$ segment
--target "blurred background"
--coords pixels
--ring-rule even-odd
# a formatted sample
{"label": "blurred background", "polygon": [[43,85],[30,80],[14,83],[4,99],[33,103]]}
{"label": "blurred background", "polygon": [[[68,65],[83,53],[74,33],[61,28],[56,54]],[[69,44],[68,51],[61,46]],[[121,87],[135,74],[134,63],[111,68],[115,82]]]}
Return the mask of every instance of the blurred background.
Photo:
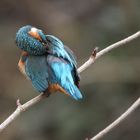
{"label": "blurred background", "polygon": [[[79,66],[85,62],[89,57],[95,46],[99,46],[100,50],[136,32],[140,29],[140,1],[138,0],[29,0],[20,1],[18,0],[0,0],[0,122],[3,122],[16,108],[16,100],[19,98],[22,104],[39,94],[33,89],[31,84],[19,71],[17,67],[21,51],[15,46],[15,35],[18,29],[23,26],[29,24],[42,29],[47,34],[52,34],[60,38],[67,45],[72,49],[77,57],[78,65]],[[93,136],[113,121],[129,107],[140,95],[140,38],[128,44],[123,47],[112,51],[99,59],[95,64],[81,74],[80,89],[84,97],[82,101],[76,101],[71,98],[61,94],[57,94],[53,95],[49,98],[42,101],[31,108],[20,116],[0,134],[0,139],[5,140],[82,140]],[[104,137],[104,140],[140,140],[140,109],[137,109],[133,114],[118,127],[113,130],[108,135]]]}

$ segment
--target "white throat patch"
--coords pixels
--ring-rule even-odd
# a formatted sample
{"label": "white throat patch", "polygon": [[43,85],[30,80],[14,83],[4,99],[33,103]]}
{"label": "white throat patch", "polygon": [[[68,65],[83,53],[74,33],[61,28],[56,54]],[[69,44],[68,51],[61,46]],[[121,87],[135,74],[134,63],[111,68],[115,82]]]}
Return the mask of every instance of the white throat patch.
{"label": "white throat patch", "polygon": [[31,32],[37,32],[38,29],[34,27],[32,27],[31,30]]}

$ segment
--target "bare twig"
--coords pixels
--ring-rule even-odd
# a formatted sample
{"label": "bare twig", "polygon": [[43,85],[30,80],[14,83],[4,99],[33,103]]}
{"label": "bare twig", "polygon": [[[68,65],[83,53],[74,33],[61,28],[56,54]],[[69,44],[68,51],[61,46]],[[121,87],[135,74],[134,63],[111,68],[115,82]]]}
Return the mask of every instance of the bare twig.
{"label": "bare twig", "polygon": [[32,99],[22,105],[21,104],[19,100],[19,98],[16,103],[17,105],[17,109],[3,122],[0,126],[0,133],[2,131],[11,123],[23,112],[27,109],[35,104],[40,101],[44,98],[47,97],[42,95],[44,94],[41,94]]}
{"label": "bare twig", "polygon": [[[140,31],[132,35],[127,38],[120,41],[112,45],[111,45],[97,53],[97,49],[94,49],[94,50],[88,61],[83,64],[79,69],[78,67],[78,72],[80,73],[86,69],[92,64],[96,61],[95,60],[99,58],[103,55],[115,48],[120,47],[138,38],[139,36],[140,38]],[[32,106],[46,97],[46,96],[43,95],[45,94],[40,94],[40,95],[30,100],[22,105],[21,105],[19,100],[17,100],[17,109],[3,122],[0,126],[0,132],[2,131],[12,122],[24,111],[28,109],[28,108]],[[131,111],[131,109],[129,113],[130,115]],[[140,104],[140,102],[137,103]]]}
{"label": "bare twig", "polygon": [[139,31],[134,34],[124,39],[113,44],[109,46],[97,53],[95,58],[93,60],[93,55],[80,67],[78,69],[79,74],[80,73],[86,69],[92,64],[96,61],[95,60],[99,58],[103,55],[107,53],[113,49],[120,47],[136,39],[140,37],[140,31]]}
{"label": "bare twig", "polygon": [[125,111],[119,118],[118,118],[112,123],[104,129],[97,134],[97,135],[90,139],[91,140],[98,140],[104,137],[104,135],[105,135],[114,128],[116,127],[130,115],[134,110],[140,106],[140,97]]}

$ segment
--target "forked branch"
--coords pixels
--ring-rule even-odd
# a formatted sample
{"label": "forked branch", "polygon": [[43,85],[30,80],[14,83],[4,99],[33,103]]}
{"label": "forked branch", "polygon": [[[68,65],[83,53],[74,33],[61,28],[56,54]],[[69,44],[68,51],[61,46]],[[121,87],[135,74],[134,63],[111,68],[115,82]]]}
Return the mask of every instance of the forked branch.
{"label": "forked branch", "polygon": [[[97,49],[95,48],[92,54],[88,60],[80,67],[78,68],[78,72],[80,73],[84,71],[86,69],[92,64],[99,58],[103,55],[107,53],[113,49],[120,47],[140,37],[140,31],[138,31],[138,32],[118,42],[109,46],[97,53]],[[1,132],[11,123],[16,119],[19,115],[30,107],[47,97],[43,94],[41,94],[32,99],[22,105],[20,103],[18,99],[17,102],[17,109],[3,122],[0,126],[0,132]],[[97,136],[94,137],[90,140],[97,140],[102,137],[112,129],[116,126],[122,121],[130,114],[134,111],[133,110],[137,108],[140,104],[140,100],[139,98],[136,102],[136,106],[135,104],[130,107],[126,113],[126,114],[121,115],[126,117],[121,117],[113,123],[114,124],[108,127],[104,130],[100,132]]]}

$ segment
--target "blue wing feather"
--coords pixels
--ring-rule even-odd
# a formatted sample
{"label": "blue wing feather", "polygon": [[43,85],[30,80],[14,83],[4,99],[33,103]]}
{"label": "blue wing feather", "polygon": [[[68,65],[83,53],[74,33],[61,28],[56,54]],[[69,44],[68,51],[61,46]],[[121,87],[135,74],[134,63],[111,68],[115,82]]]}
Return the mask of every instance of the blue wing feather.
{"label": "blue wing feather", "polygon": [[28,56],[28,57],[25,64],[25,70],[27,75],[32,82],[33,85],[36,90],[40,92],[44,92],[48,87],[48,70],[46,61],[46,57],[44,56]]}
{"label": "blue wing feather", "polygon": [[79,90],[74,83],[74,81],[72,73],[73,68],[68,62],[61,58],[56,57],[51,55],[48,55],[47,60],[48,64],[50,68],[49,81],[51,81],[53,83],[58,83],[62,88],[66,90],[66,92],[72,96],[73,98],[77,100],[82,98],[82,95]]}
{"label": "blue wing feather", "polygon": [[78,87],[79,85],[80,77],[78,73],[77,74],[77,69],[76,64],[77,66],[76,60],[72,51],[72,50],[67,47],[68,46],[63,45],[62,41],[60,40],[56,37],[52,35],[46,35],[46,40],[48,41],[49,53],[55,56],[62,58],[68,62],[71,66],[73,68],[72,71],[73,74],[72,74],[74,81],[74,82]]}
{"label": "blue wing feather", "polygon": [[75,65],[76,67],[76,63],[75,58],[74,58],[71,50],[65,46],[64,46],[62,41],[56,37],[52,35],[46,35],[46,39],[49,43],[48,42],[49,52],[54,55],[62,58],[68,61],[70,61],[68,62],[72,65]]}

